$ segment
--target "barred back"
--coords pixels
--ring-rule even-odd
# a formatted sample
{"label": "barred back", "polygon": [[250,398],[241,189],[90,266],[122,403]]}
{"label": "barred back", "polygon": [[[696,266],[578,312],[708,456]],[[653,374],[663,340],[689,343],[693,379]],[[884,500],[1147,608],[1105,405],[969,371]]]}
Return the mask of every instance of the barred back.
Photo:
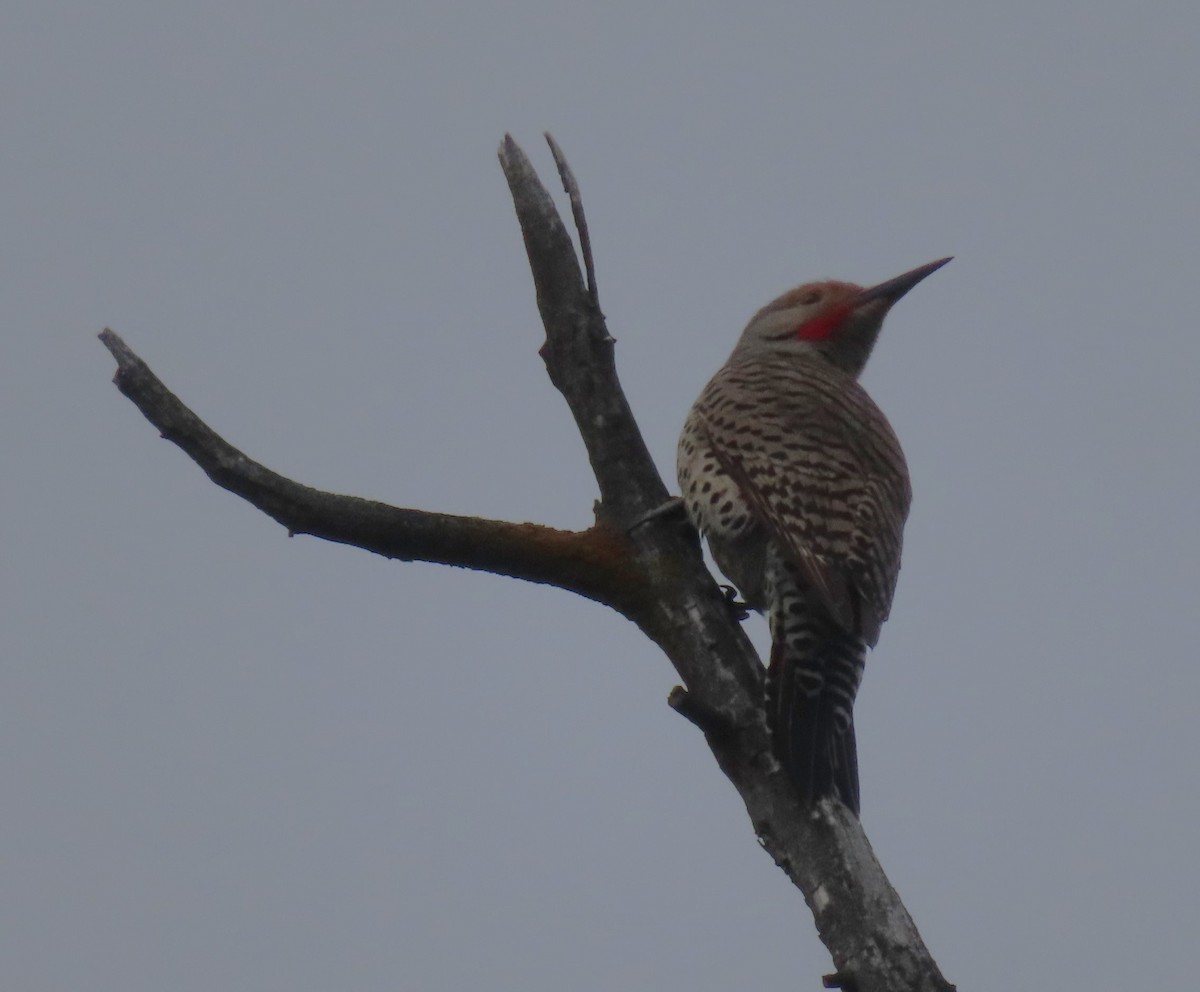
{"label": "barred back", "polygon": [[689,514],[709,541],[718,564],[757,608],[764,608],[763,576],[765,542],[775,544],[800,567],[803,579],[841,628],[873,646],[889,612],[900,566],[903,527],[912,494],[901,448],[885,417],[857,381],[815,355],[728,363],[710,381],[690,411],[679,445],[679,480]]}

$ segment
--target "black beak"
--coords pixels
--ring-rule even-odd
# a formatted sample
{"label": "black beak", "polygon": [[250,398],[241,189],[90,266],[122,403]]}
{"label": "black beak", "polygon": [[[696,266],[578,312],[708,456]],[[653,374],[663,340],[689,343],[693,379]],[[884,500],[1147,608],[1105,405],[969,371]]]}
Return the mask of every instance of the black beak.
{"label": "black beak", "polygon": [[861,291],[857,296],[854,303],[855,308],[876,300],[886,300],[888,307],[892,305],[925,278],[952,260],[952,257],[946,257],[926,264],[879,284]]}

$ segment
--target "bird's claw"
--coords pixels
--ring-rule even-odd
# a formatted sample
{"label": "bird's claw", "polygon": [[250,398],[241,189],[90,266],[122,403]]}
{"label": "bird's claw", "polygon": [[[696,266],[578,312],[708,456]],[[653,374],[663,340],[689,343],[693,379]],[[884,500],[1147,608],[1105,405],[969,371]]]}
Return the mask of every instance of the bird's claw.
{"label": "bird's claw", "polygon": [[737,589],[730,584],[721,584],[720,587],[724,595],[726,605],[732,613],[735,620],[740,623],[746,620],[750,615],[747,604],[739,599]]}

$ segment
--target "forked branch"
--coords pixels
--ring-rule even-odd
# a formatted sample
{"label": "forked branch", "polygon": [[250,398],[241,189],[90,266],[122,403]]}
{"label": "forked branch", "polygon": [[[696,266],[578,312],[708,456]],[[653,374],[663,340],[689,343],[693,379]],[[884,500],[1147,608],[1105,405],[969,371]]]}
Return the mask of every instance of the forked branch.
{"label": "forked branch", "polygon": [[801,890],[838,971],[827,981],[863,992],[943,992],[949,988],[873,854],[859,822],[839,803],[825,802],[810,810],[801,809],[789,780],[770,753],[762,712],[762,666],[701,557],[695,533],[674,514],[654,512],[669,496],[625,399],[616,374],[612,339],[601,311],[579,188],[559,147],[547,136],[579,230],[586,280],[561,217],[522,150],[507,136],[499,152],[525,242],[547,338],[541,350],[550,378],[574,415],[601,493],[596,526],[583,532],[401,509],[373,501],[315,490],[271,472],[220,438],[167,389],[113,331],[100,335],[119,365],[115,382],[164,436],[179,446],[220,486],[239,495],[295,533],[309,534],[399,559],[443,562],[558,586],[610,606],[634,621],[666,654],[688,688],[673,690],[670,705],[700,728],[719,765],[743,799],[759,842]]}

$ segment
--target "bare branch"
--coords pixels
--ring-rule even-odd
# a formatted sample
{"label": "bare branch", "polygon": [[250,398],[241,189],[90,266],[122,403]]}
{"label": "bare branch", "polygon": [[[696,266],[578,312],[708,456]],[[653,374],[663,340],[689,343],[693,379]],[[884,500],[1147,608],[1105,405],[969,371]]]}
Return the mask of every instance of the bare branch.
{"label": "bare branch", "polygon": [[640,515],[667,501],[667,492],[650,456],[620,387],[615,368],[612,340],[602,314],[594,307],[582,277],[570,236],[549,196],[523,152],[508,135],[498,151],[518,215],[534,279],[539,309],[547,333],[541,352],[552,382],[566,397],[585,444],[600,489],[602,518],[624,528]]}
{"label": "bare branch", "polygon": [[564,531],[533,524],[508,522],[398,508],[371,500],[320,491],[297,483],[262,466],[225,441],[170,392],[115,332],[107,329],[99,336],[119,364],[113,382],[166,438],[184,450],[217,485],[240,496],[287,528],[290,535],[306,534],[368,550],[389,558],[450,564],[557,586],[604,603],[630,616],[645,595],[646,584],[624,533],[599,525],[585,532]]}
{"label": "bare branch", "polygon": [[592,306],[598,312],[600,308],[591,243],[580,191],[574,175],[560,147],[550,133],[546,132],[544,136],[552,153],[565,191],[568,195],[580,243],[580,253],[583,259],[586,275],[589,300]]}

